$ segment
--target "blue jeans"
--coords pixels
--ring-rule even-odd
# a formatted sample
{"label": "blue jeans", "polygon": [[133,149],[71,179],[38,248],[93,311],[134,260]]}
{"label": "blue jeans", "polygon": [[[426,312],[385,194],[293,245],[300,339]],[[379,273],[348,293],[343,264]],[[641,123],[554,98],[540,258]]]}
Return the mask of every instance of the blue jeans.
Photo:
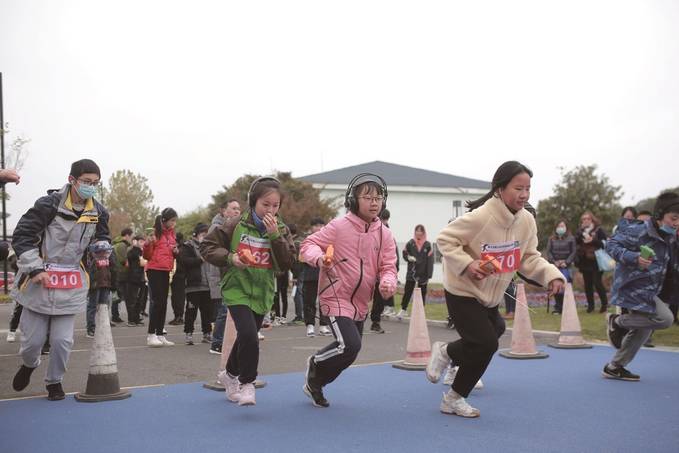
{"label": "blue jeans", "polygon": [[215,323],[213,331],[213,340],[211,345],[212,349],[219,349],[222,345],[227,313],[227,308],[221,299],[212,299],[213,303],[217,303],[217,307]]}
{"label": "blue jeans", "polygon": [[108,288],[101,288],[89,291],[88,296],[87,309],[86,313],[87,331],[90,332],[94,332],[95,328],[95,319],[97,307],[97,304],[107,304],[110,306],[112,298],[111,297],[111,290]]}

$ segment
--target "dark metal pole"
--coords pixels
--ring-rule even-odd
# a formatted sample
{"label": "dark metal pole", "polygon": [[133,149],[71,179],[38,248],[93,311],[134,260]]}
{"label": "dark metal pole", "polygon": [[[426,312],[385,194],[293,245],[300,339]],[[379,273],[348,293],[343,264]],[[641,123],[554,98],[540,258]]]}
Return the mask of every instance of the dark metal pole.
{"label": "dark metal pole", "polygon": [[[5,159],[4,144],[5,128],[3,106],[2,74],[0,71],[0,130],[1,128],[0,137],[0,167],[5,170]],[[6,196],[5,185],[2,184],[1,194],[2,200],[2,240],[7,242],[6,211]],[[4,293],[8,294],[8,259],[3,260],[3,283]]]}

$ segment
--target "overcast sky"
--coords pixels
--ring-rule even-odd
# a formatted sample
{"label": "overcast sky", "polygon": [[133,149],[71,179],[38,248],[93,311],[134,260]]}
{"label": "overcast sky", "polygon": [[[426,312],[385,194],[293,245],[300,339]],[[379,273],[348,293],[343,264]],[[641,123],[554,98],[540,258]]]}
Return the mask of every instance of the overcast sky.
{"label": "overcast sky", "polygon": [[503,160],[518,159],[534,169],[532,201],[546,198],[559,178],[559,168],[594,163],[626,192],[622,202],[632,203],[679,183],[677,161],[679,142],[679,2],[673,1],[403,1],[127,1],[75,1],[1,0],[0,5],[0,69],[4,78],[5,119],[14,131],[32,138],[20,186],[9,186],[11,225],[45,190],[65,183],[71,161],[88,156],[99,163],[105,180],[114,170],[128,168],[147,176],[159,207],[174,206],[181,214],[210,202],[212,194],[244,173],[268,173],[275,168],[301,176],[379,159],[488,181]]}

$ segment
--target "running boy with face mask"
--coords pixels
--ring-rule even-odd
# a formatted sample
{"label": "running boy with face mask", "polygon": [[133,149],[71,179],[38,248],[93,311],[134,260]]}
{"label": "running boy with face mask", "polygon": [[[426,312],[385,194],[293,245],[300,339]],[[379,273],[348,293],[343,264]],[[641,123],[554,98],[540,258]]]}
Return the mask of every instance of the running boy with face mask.
{"label": "running boy with face mask", "polygon": [[638,381],[640,377],[625,368],[632,360],[653,331],[670,327],[673,321],[673,315],[668,306],[679,304],[679,277],[677,244],[677,229],[679,225],[679,194],[668,192],[660,195],[656,202],[653,217],[644,222],[621,220],[615,235],[607,242],[606,250],[617,262],[612,290],[612,303],[628,310],[624,315],[610,314],[608,318],[608,339],[617,350],[613,358],[603,369],[603,376],[607,378],[630,381]]}
{"label": "running boy with face mask", "polygon": [[97,241],[110,242],[107,211],[95,198],[101,175],[100,169],[93,160],[83,159],[72,164],[67,184],[58,191],[51,191],[48,195],[38,199],[33,207],[21,217],[14,232],[12,245],[18,257],[18,272],[12,294],[14,299],[24,307],[20,322],[22,337],[20,353],[23,363],[13,379],[13,390],[20,391],[27,387],[32,373],[39,365],[41,349],[48,335],[51,347],[49,363],[45,380],[49,400],[62,400],[65,395],[61,384],[73,343],[74,323],[76,314],[85,310],[89,283],[81,261],[90,243]]}

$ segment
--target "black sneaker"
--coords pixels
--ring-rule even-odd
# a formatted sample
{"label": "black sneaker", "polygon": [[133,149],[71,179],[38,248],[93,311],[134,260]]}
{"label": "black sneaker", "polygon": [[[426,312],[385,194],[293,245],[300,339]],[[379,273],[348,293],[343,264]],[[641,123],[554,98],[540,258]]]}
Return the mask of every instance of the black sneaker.
{"label": "black sneaker", "polygon": [[603,377],[611,379],[621,380],[628,381],[640,381],[640,376],[632,373],[623,367],[612,368],[608,363],[604,368],[602,373]]}
{"label": "black sneaker", "polygon": [[222,352],[222,348],[221,345],[217,345],[215,346],[211,346],[209,352],[213,354],[219,354],[219,356]]}
{"label": "black sneaker", "polygon": [[50,346],[49,342],[46,342],[41,349],[41,355],[48,355],[50,352]]}
{"label": "black sneaker", "polygon": [[57,383],[55,384],[50,384],[46,386],[48,393],[47,399],[51,401],[63,400],[65,398],[65,394],[62,387],[61,383]]}
{"label": "black sneaker", "polygon": [[654,348],[655,346],[653,342],[649,339],[643,346],[649,348]]}
{"label": "black sneaker", "polygon": [[614,348],[619,349],[621,348],[621,344],[623,339],[628,332],[628,330],[616,325],[615,320],[621,315],[615,314],[609,314],[607,320],[607,337],[610,343]]}
{"label": "black sneaker", "polygon": [[303,391],[308,397],[312,399],[314,406],[324,408],[329,406],[329,402],[325,398],[322,391],[322,386],[316,384],[316,364],[312,355],[308,359],[308,364],[305,376],[305,384],[303,387]]}
{"label": "black sneaker", "polygon": [[450,329],[454,329],[455,328],[453,318],[449,317],[447,319],[447,323],[446,328]]}
{"label": "black sneaker", "polygon": [[386,332],[382,329],[380,324],[375,322],[373,322],[370,328],[371,331],[381,334],[385,333]]}
{"label": "black sneaker", "polygon": [[114,319],[113,317],[111,321],[115,323],[124,323],[124,321],[119,317],[115,317]]}
{"label": "black sneaker", "polygon": [[35,368],[28,367],[22,364],[15,376],[13,380],[13,389],[16,391],[21,391],[25,389],[30,382],[30,378],[32,373],[35,369]]}

